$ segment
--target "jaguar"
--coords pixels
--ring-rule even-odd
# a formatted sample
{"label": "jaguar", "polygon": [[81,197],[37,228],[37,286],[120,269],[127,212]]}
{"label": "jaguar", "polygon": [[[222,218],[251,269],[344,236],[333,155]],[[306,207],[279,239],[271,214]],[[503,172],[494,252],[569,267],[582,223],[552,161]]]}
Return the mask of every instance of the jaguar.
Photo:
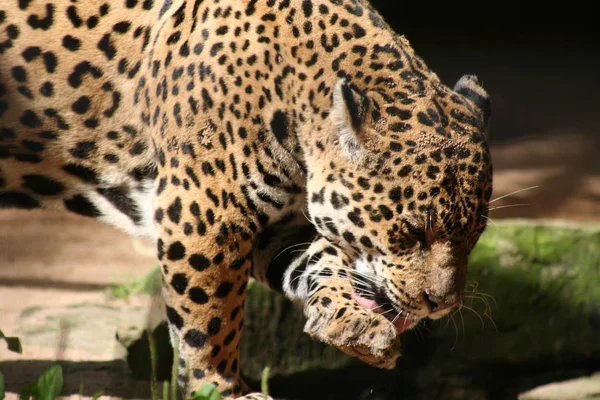
{"label": "jaguar", "polygon": [[399,335],[425,319],[441,318],[460,305],[466,281],[468,255],[485,228],[492,183],[492,165],[487,135],[492,101],[475,75],[465,75],[451,88],[443,84],[403,36],[396,33],[366,0],[7,0],[0,3],[0,208],[63,210],[96,219],[155,243],[163,277],[163,297],[173,346],[178,349],[179,384],[188,395],[206,383],[213,383],[224,398],[255,398],[240,377],[239,347],[248,282],[252,278],[303,305],[308,334],[380,368],[393,368],[400,353]]}

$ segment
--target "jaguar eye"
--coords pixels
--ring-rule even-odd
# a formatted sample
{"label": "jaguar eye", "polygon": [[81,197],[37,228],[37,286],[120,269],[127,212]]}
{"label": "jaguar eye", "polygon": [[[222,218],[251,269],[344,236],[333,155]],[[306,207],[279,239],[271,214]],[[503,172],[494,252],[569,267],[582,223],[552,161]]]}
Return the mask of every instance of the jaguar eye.
{"label": "jaguar eye", "polygon": [[427,237],[423,228],[417,225],[407,221],[404,221],[407,230],[410,235],[424,246],[428,245],[427,244]]}

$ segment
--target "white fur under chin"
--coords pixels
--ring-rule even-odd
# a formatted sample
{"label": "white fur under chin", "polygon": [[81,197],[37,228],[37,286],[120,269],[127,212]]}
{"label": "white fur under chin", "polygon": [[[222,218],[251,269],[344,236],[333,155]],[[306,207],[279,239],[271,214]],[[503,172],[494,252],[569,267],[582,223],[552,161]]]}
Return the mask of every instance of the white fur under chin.
{"label": "white fur under chin", "polygon": [[356,271],[360,273],[371,274],[372,274],[372,272],[369,268],[367,262],[361,259],[360,259],[356,261],[355,266]]}

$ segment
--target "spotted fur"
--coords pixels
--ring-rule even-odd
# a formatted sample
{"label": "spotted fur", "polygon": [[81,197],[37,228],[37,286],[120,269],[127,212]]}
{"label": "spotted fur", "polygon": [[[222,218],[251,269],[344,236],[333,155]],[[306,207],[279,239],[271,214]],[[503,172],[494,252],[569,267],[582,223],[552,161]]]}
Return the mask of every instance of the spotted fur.
{"label": "spotted fur", "polygon": [[484,228],[493,174],[486,136],[490,100],[474,76],[463,76],[451,90],[417,56],[405,38],[394,33],[365,0],[122,0],[106,2],[7,0],[0,4],[0,207],[61,209],[101,220],[128,232],[155,240],[164,280],[164,296],[173,342],[181,352],[179,380],[188,394],[206,382],[215,382],[224,398],[241,396],[244,386],[239,376],[238,344],[242,330],[246,288],[250,276],[303,303],[308,320],[306,330],[312,335],[381,367],[392,367],[397,356],[397,337],[388,318],[359,306],[353,295],[370,295],[411,322],[443,316],[462,299],[468,255]]}

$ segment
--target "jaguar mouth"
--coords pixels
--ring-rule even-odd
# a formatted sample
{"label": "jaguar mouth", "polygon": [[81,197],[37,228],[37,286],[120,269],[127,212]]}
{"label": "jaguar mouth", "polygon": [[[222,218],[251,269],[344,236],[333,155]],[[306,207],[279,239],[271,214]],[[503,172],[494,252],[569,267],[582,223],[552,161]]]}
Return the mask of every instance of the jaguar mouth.
{"label": "jaguar mouth", "polygon": [[[418,321],[410,318],[406,312],[397,309],[385,294],[383,294],[381,289],[370,288],[368,289],[354,287],[355,291],[352,293],[352,297],[364,308],[383,315],[394,324],[399,334],[400,334],[410,329],[416,325]],[[374,295],[370,293],[375,293]]]}

